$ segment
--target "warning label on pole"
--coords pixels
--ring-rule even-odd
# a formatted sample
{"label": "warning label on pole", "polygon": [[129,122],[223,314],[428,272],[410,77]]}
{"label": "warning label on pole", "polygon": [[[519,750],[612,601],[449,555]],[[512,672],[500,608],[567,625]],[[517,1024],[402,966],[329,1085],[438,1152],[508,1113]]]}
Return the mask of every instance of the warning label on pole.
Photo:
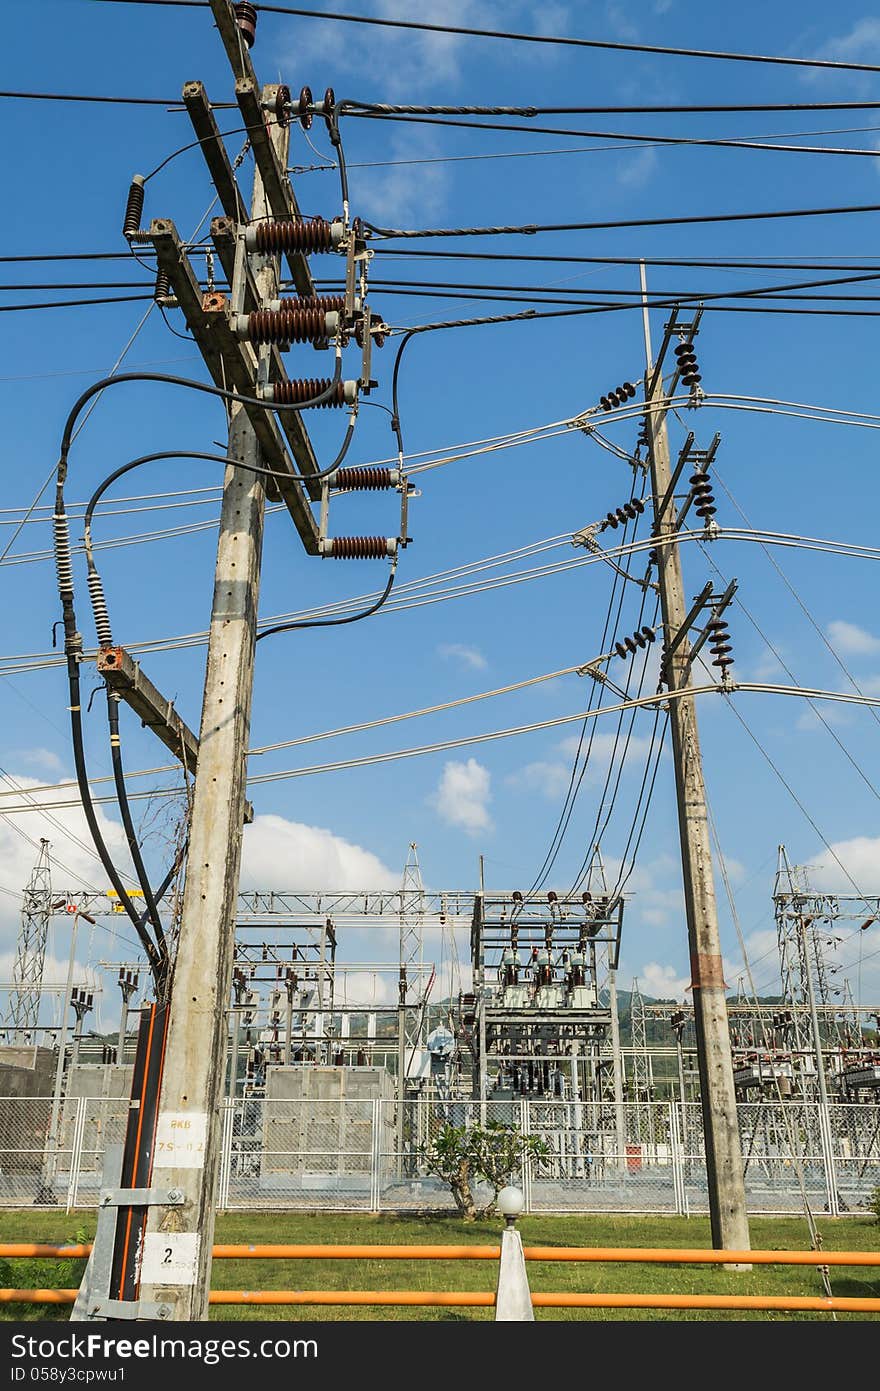
{"label": "warning label on pole", "polygon": [[206,1113],[167,1113],[160,1117],[157,1127],[154,1168],[204,1168],[208,1118]]}

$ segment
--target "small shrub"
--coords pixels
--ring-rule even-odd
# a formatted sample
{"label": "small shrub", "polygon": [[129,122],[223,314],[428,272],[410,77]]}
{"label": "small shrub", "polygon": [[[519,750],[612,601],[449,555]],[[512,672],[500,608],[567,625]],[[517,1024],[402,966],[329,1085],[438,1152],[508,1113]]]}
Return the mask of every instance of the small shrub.
{"label": "small shrub", "polygon": [[[516,1126],[490,1120],[486,1126],[457,1126],[447,1123],[442,1125],[430,1143],[421,1146],[419,1152],[427,1168],[448,1184],[458,1211],[467,1222],[494,1213],[498,1193],[520,1169],[527,1158],[539,1164],[549,1153],[547,1143],[538,1137],[522,1134]],[[483,1207],[478,1208],[472,1185],[481,1181],[488,1183],[492,1190],[492,1197]]]}

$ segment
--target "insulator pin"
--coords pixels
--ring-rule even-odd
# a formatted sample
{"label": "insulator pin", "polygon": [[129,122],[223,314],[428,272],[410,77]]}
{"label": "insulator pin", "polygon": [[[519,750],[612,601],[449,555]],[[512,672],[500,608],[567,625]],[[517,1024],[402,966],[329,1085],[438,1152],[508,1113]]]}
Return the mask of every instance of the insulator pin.
{"label": "insulator pin", "polygon": [[679,343],[674,350],[681,380],[684,385],[691,387],[699,383],[702,379],[697,363],[696,356],[692,343]]}
{"label": "insulator pin", "polygon": [[336,249],[342,240],[344,232],[342,220],[329,221],[320,217],[309,220],[263,221],[250,224],[245,231],[245,246],[247,251],[265,253],[289,253],[300,252],[304,254],[330,252]]}
{"label": "insulator pin", "polygon": [[87,583],[90,595],[98,643],[99,647],[113,647],[112,630],[101,579],[99,573],[95,570],[90,570],[87,575]]}
{"label": "insulator pin", "polygon": [[602,410],[609,411],[622,404],[636,395],[636,388],[631,382],[625,382],[599,399]]}
{"label": "insulator pin", "polygon": [[256,6],[243,0],[234,4],[236,23],[249,49],[254,45],[258,15]]}
{"label": "insulator pin", "polygon": [[694,497],[696,514],[707,520],[711,519],[717,512],[711,483],[706,473],[698,471],[691,476],[690,481]]}
{"label": "insulator pin", "polygon": [[613,512],[609,512],[599,526],[600,533],[610,527],[616,529],[620,524],[624,524],[642,514],[646,508],[642,499],[632,498]]}
{"label": "insulator pin", "polygon": [[67,513],[54,513],[53,518],[53,530],[56,570],[59,592],[62,598],[72,598],[74,593],[73,580],[73,569]]}
{"label": "insulator pin", "polygon": [[128,241],[137,236],[139,232],[145,197],[145,183],[144,176],[136,174],[133,178],[129,189],[124,216],[123,229],[123,234]]}
{"label": "insulator pin", "polygon": [[[354,380],[341,380],[334,385],[330,379],[293,379],[282,382],[271,383],[259,391],[262,399],[281,405],[299,405],[305,408],[313,405],[319,408],[331,408],[357,404],[358,382]],[[333,387],[332,393],[319,400],[315,400],[329,390]]]}
{"label": "insulator pin", "polygon": [[633,654],[640,648],[644,648],[655,641],[655,634],[653,629],[647,625],[644,625],[632,635],[616,643],[613,651],[622,659]]}
{"label": "insulator pin", "polygon": [[396,556],[398,547],[398,538],[378,536],[349,536],[347,537],[323,538],[319,541],[319,554],[325,558],[350,559],[378,559]]}
{"label": "insulator pin", "polygon": [[349,491],[368,491],[387,490],[398,486],[400,479],[400,470],[384,467],[359,468],[355,467],[343,467],[328,475],[327,480],[330,486],[337,489]]}
{"label": "insulator pin", "polygon": [[311,127],[313,119],[311,108],[313,104],[313,96],[310,88],[306,84],[301,88],[297,108],[297,115],[301,126],[303,130],[307,130]]}

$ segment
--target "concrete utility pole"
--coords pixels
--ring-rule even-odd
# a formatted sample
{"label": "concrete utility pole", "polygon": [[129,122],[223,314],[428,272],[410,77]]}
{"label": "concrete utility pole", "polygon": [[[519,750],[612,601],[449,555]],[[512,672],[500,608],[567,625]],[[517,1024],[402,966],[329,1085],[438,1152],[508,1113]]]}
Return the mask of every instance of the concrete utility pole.
{"label": "concrete utility pole", "polygon": [[[714,1248],[745,1250],[750,1245],[742,1161],[705,792],[694,697],[688,694],[668,701],[672,739],[700,1082],[712,1240]],[[646,360],[646,426],[651,472],[658,575],[666,649],[676,644],[666,662],[665,679],[670,692],[688,691],[691,686],[690,644],[682,632],[688,618],[677,533],[677,513],[671,493],[672,478],[661,367],[653,363],[644,264],[641,269]]]}
{"label": "concrete utility pole", "polygon": [[[220,1137],[219,1103],[224,1083],[228,1005],[232,982],[235,919],[241,854],[265,500],[263,478],[230,463],[225,476],[187,870],[155,1149],[153,1185],[183,1194],[182,1206],[151,1206],[147,1223],[140,1298],[165,1307],[167,1317],[178,1321],[207,1319]],[[229,429],[229,459],[260,468],[261,448],[244,408],[233,404]],[[278,258],[266,258],[254,277],[264,303],[278,295]],[[255,171],[251,221],[263,220],[270,211],[259,170]],[[282,169],[287,163],[288,128],[274,123],[269,129]]]}

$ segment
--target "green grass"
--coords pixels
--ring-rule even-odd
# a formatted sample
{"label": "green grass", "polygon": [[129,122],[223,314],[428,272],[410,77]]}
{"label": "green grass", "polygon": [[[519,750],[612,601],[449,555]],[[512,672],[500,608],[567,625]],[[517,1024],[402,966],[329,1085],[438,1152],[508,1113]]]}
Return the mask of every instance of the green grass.
{"label": "green grass", "polygon": [[[214,1289],[337,1289],[494,1290],[496,1270],[495,1262],[216,1260],[213,1270]],[[419,1218],[388,1215],[236,1212],[218,1216],[215,1240],[228,1243],[415,1244],[495,1244],[499,1239],[499,1221],[466,1224],[450,1216]],[[809,1267],[756,1267],[748,1274],[696,1266],[529,1262],[528,1271],[532,1291],[727,1293],[779,1295],[822,1295],[819,1273]],[[525,1245],[709,1247],[708,1219],[648,1216],[544,1215],[521,1218],[519,1225]],[[287,1306],[222,1307],[213,1310],[213,1317],[224,1321],[270,1319],[321,1321],[356,1320],[492,1320],[492,1309]],[[830,1320],[827,1313],[602,1309],[540,1309],[537,1320],[763,1320],[767,1321]],[[0,1241],[67,1241],[92,1237],[95,1214],[17,1210],[0,1212]],[[78,1284],[82,1261],[0,1260],[0,1285],[18,1287],[68,1287]],[[819,1223],[825,1250],[880,1250],[880,1224],[870,1217],[822,1218]],[[803,1219],[752,1218],[752,1247],[764,1249],[808,1249],[809,1241]],[[831,1267],[832,1291],[839,1296],[880,1297],[880,1267]],[[0,1319],[67,1319],[67,1307],[0,1306]],[[874,1318],[878,1316],[841,1313],[839,1320]]]}

